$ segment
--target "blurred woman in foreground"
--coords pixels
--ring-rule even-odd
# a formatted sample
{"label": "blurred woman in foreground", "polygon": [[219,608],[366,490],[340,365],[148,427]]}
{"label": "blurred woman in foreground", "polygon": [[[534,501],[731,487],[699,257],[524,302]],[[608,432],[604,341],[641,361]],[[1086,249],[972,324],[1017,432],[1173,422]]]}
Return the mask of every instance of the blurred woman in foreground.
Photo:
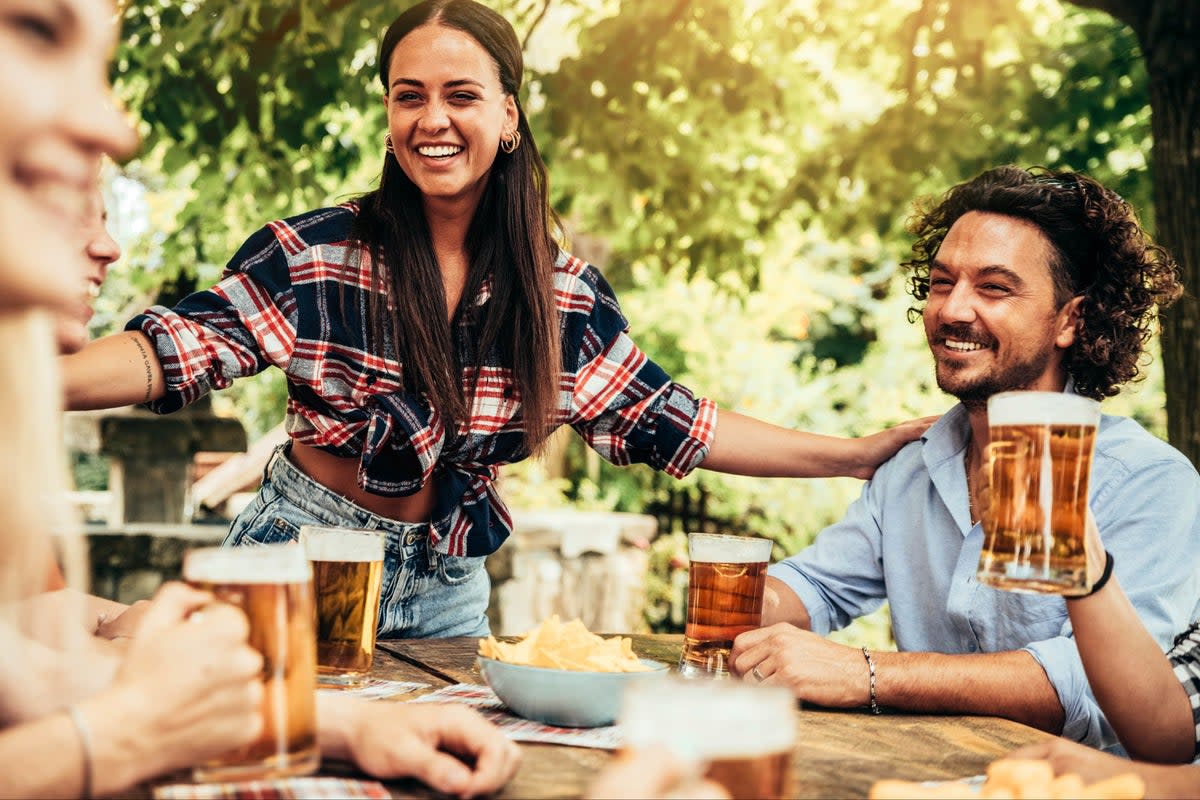
{"label": "blurred woman in foreground", "polygon": [[[121,159],[133,152],[137,139],[112,102],[106,75],[115,37],[114,8],[109,0],[0,0],[0,49],[6,54],[0,85],[0,235],[0,413],[6,424],[4,457],[0,459],[0,553],[0,765],[0,797],[110,795],[165,772],[189,766],[254,740],[261,726],[261,657],[247,645],[247,621],[239,609],[214,603],[210,595],[179,584],[166,585],[129,635],[118,643],[102,641],[83,625],[83,594],[75,611],[58,604],[53,614],[37,601],[57,539],[69,582],[80,585],[86,569],[79,529],[64,509],[65,469],[60,443],[61,392],[55,358],[64,320],[80,317],[80,287],[86,283],[89,264],[78,244],[103,153]],[[517,748],[472,710],[408,707],[321,698],[319,739],[325,755],[349,759],[376,776],[415,776],[442,791],[465,796],[494,791],[511,777],[518,761]]]}

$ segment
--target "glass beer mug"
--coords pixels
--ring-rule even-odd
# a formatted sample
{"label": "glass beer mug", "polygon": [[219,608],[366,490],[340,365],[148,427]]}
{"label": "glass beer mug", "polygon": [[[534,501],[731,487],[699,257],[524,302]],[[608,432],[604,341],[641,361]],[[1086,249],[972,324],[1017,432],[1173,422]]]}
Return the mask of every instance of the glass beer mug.
{"label": "glass beer mug", "polygon": [[990,485],[990,510],[985,519],[985,538],[977,576],[982,583],[1013,591],[1075,595],[1087,592],[1085,529],[1091,468],[1100,416],[1099,402],[1069,393],[1022,391],[996,394],[988,402],[989,443],[983,455]]}
{"label": "glass beer mug", "polygon": [[316,613],[317,659],[318,685],[330,688],[354,688],[367,683],[372,666],[384,566],[386,531],[337,528],[305,525],[300,528],[300,541],[312,566]]}
{"label": "glass beer mug", "polygon": [[761,626],[766,571],[772,547],[771,540],[747,537],[700,533],[689,533],[688,537],[690,558],[685,639],[679,670],[684,677],[728,677],[728,660],[734,638],[741,633]]}
{"label": "glass beer mug", "polygon": [[309,774],[318,769],[320,759],[316,731],[315,702],[316,655],[311,574],[303,549],[286,543],[251,547],[194,549],[185,554],[182,574],[187,583],[212,593],[219,600],[241,608],[249,619],[249,644],[263,655],[263,730],[256,742],[193,769],[195,781],[239,781]]}

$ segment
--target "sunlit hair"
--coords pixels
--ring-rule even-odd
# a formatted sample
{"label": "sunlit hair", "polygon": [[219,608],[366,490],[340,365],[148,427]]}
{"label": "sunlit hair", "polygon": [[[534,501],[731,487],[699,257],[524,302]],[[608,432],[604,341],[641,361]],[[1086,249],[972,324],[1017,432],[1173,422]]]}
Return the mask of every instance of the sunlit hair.
{"label": "sunlit hair", "polygon": [[[71,588],[86,590],[87,581],[86,551],[79,526],[68,499],[61,422],[62,397],[51,317],[46,312],[25,310],[0,312],[0,418],[5,420],[4,458],[0,459],[0,505],[4,515],[0,530],[0,648],[4,653],[5,668],[0,673],[0,728],[22,709],[35,707],[46,698],[8,694],[10,678],[29,666],[13,662],[25,655],[15,632],[37,624],[27,617],[21,602],[45,590],[53,559],[58,558]],[[64,650],[80,646],[84,632],[81,626],[63,625],[42,631],[42,641],[51,636],[57,649]],[[26,680],[22,684],[30,694],[33,685]],[[83,617],[70,611],[72,621]]]}
{"label": "sunlit hair", "polygon": [[[379,189],[362,197],[352,237],[369,248],[373,280],[387,288],[387,298],[372,292],[369,309],[374,343],[390,339],[403,366],[405,389],[425,393],[453,431],[468,417],[470,398],[464,396],[461,377],[464,366],[478,367],[485,355],[495,347],[502,365],[511,368],[523,417],[526,450],[537,452],[550,432],[557,405],[561,362],[558,314],[554,296],[554,264],[559,251],[553,233],[561,228],[549,204],[546,172],[518,96],[524,74],[520,44],[510,24],[497,13],[472,0],[427,0],[405,11],[387,28],[378,55],[379,76],[386,93],[391,54],[411,31],[430,23],[468,33],[493,58],[503,91],[516,103],[521,144],[512,154],[498,152],[465,240],[471,264],[457,314],[478,314],[479,346],[462,361],[453,344],[452,324],[446,322],[444,286],[424,214],[421,194],[390,154],[386,155]],[[491,297],[479,313],[471,300],[490,277]]]}
{"label": "sunlit hair", "polygon": [[[959,218],[971,211],[1000,214],[1033,223],[1048,240],[1052,256],[1050,266],[1057,309],[1076,296],[1082,296],[1075,342],[1066,353],[1065,364],[1079,394],[1096,399],[1116,395],[1121,385],[1138,378],[1145,346],[1155,329],[1158,309],[1171,305],[1184,292],[1171,254],[1148,238],[1129,203],[1084,174],[1035,167],[1030,170],[1002,165],[954,187],[935,202],[920,202],[908,228],[917,238],[911,259],[902,263],[909,274],[909,292],[922,305],[928,298],[931,266],[949,230]],[[923,305],[909,310],[910,321],[920,315]]]}

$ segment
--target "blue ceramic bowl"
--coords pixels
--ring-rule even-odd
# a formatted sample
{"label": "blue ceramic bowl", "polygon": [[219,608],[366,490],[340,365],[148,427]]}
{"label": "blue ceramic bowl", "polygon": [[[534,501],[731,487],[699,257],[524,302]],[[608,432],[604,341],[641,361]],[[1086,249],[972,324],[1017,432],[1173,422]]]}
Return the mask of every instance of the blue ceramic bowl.
{"label": "blue ceramic bowl", "polygon": [[478,665],[485,680],[499,698],[515,714],[524,718],[560,727],[595,727],[613,724],[619,712],[622,692],[631,682],[663,678],[669,671],[669,665],[646,659],[640,660],[650,671],[625,673],[575,671],[513,664],[479,656]]}

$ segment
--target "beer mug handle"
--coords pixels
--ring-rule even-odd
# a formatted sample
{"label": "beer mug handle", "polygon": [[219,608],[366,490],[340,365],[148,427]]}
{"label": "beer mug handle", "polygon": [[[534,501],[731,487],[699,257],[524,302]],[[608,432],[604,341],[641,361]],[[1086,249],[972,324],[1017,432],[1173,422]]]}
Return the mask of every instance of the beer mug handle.
{"label": "beer mug handle", "polygon": [[990,442],[984,448],[981,468],[976,478],[976,501],[978,505],[975,511],[985,532],[992,530],[991,521],[991,489],[996,483],[996,475],[995,471],[997,456],[1014,457],[1018,446],[1016,442],[1010,441]]}

